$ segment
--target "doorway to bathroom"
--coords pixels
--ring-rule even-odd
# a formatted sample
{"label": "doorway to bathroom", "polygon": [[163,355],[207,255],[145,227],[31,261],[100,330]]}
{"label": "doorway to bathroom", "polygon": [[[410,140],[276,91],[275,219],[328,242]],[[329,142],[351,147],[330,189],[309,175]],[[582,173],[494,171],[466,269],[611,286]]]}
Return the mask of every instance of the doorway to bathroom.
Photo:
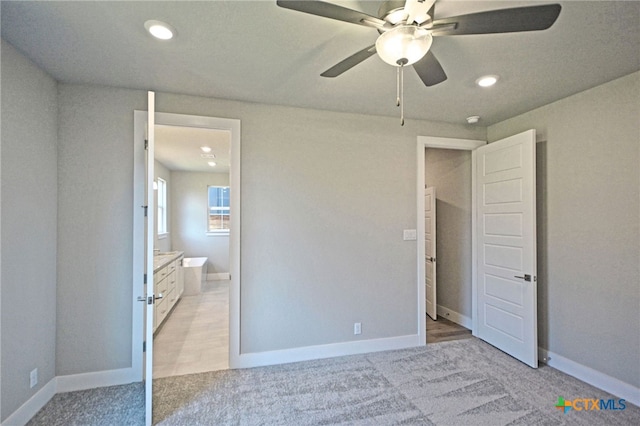
{"label": "doorway to bathroom", "polygon": [[154,170],[155,194],[157,208],[154,247],[155,254],[175,257],[178,273],[175,278],[181,291],[172,291],[169,301],[161,301],[161,305],[173,302],[157,312],[162,315],[162,321],[157,321],[154,336],[153,379],[225,369],[229,368],[229,292],[230,284],[229,243],[231,218],[230,201],[230,160],[231,130],[172,125],[155,124]]}
{"label": "doorway to bathroom", "polygon": [[[205,278],[197,283],[198,288],[189,290],[188,279],[174,286],[183,292],[156,329],[152,354],[157,364],[169,357],[180,354],[171,368],[159,368],[160,376],[185,374],[234,366],[234,357],[239,351],[240,229],[240,120],[166,113],[155,113],[154,137],[153,152],[160,146],[159,155],[154,155],[150,170],[154,170],[154,193],[164,187],[166,193],[159,198],[157,193],[146,203],[144,194],[147,111],[135,111],[134,174],[134,206],[149,206],[157,217],[166,216],[166,223],[160,227],[157,220],[153,223],[153,246],[161,256],[175,257],[175,265],[180,267],[181,256],[195,260],[206,259],[199,271]],[[144,238],[144,218],[134,207],[134,277],[143,276]],[[144,345],[144,315],[139,303],[134,303],[133,345],[132,349],[136,369],[145,370],[143,363],[136,363],[142,357]],[[196,150],[191,155],[193,161],[204,163],[203,170],[177,170],[181,167],[170,163],[175,160],[183,161],[176,151],[180,145],[189,145]],[[167,351],[157,341],[172,328],[179,328],[179,332],[173,331],[175,338],[165,339],[177,344]],[[212,200],[210,187],[223,188],[223,199]],[[204,303],[192,291],[211,297],[215,295],[213,303]],[[209,346],[203,351],[189,342],[201,341]],[[163,153],[164,139],[172,141],[169,153]],[[134,279],[134,293],[146,293]],[[159,289],[156,283],[162,278],[160,273],[155,274],[154,286],[157,294]],[[208,323],[198,323],[197,317],[204,312]],[[217,136],[220,140],[197,139],[204,136]],[[214,222],[221,224],[220,229],[211,229]],[[169,328],[172,320],[181,325]],[[212,151],[206,152],[201,148],[208,146]],[[156,309],[162,300],[156,300]],[[205,359],[209,364],[199,363]],[[218,334],[208,335],[213,330]]]}

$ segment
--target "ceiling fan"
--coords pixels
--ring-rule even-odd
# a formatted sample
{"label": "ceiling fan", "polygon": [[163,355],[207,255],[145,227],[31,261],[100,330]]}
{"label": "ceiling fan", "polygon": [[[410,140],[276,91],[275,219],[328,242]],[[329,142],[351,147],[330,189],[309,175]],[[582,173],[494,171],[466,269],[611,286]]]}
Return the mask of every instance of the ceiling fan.
{"label": "ceiling fan", "polygon": [[284,8],[377,29],[379,35],[375,44],[367,47],[343,60],[322,73],[322,77],[336,77],[377,53],[383,61],[398,68],[397,80],[398,94],[397,105],[401,107],[403,70],[405,66],[412,65],[420,78],[426,86],[433,86],[447,80],[446,73],[430,49],[433,41],[433,37],[442,36],[490,34],[544,30],[552,26],[559,15],[561,8],[560,4],[551,4],[494,10],[441,19],[434,19],[435,0],[395,0],[385,1],[379,8],[378,17],[327,2],[307,0],[299,1],[277,0],[277,5]]}

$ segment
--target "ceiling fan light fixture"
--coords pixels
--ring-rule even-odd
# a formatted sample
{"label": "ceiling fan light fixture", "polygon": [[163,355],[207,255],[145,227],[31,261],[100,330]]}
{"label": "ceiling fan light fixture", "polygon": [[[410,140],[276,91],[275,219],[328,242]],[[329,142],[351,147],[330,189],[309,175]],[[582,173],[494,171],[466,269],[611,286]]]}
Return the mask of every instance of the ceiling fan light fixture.
{"label": "ceiling fan light fixture", "polygon": [[381,34],[376,41],[376,50],[381,59],[387,63],[394,66],[403,66],[412,65],[424,57],[430,48],[432,43],[432,37],[429,31],[414,25],[402,25],[396,27]]}

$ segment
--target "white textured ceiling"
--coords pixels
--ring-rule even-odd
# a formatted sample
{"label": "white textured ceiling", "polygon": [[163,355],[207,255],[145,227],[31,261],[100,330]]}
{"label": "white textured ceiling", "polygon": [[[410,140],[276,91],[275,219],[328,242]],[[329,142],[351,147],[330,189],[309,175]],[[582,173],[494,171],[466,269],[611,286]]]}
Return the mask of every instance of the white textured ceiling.
{"label": "white textured ceiling", "polygon": [[[373,29],[278,8],[274,1],[72,2],[2,2],[2,37],[60,81],[160,91],[245,101],[390,116],[399,115],[395,103],[395,69],[375,56],[333,80],[318,75],[342,59],[375,42],[377,34]],[[563,1],[560,16],[552,29],[540,32],[436,38],[432,48],[449,77],[446,82],[430,88],[424,87],[414,71],[407,69],[405,111],[407,118],[463,123],[468,115],[481,115],[480,125],[488,125],[625,75],[640,69],[640,1]],[[436,2],[436,18],[494,9],[544,3],[533,1],[443,1]],[[143,25],[147,19],[164,20],[178,30],[177,39],[167,42],[156,41],[146,34]],[[352,1],[334,2],[375,15],[380,2]],[[492,89],[480,89],[473,82],[483,74],[498,74],[501,80]]]}

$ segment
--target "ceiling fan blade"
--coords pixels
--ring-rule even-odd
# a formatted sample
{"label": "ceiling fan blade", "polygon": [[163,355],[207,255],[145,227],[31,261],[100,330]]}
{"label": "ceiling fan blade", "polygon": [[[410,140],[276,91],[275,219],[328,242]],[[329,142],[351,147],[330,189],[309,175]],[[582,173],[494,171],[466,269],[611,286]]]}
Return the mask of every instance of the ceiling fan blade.
{"label": "ceiling fan blade", "polygon": [[310,0],[304,1],[299,1],[277,0],[278,6],[292,10],[329,18],[351,23],[376,28],[380,28],[384,27],[385,21],[379,18],[357,11],[330,3],[319,1],[314,1]]}
{"label": "ceiling fan blade", "polygon": [[376,53],[375,45],[372,45],[350,56],[327,70],[320,75],[326,77],[336,77],[367,59]]}
{"label": "ceiling fan blade", "polygon": [[431,51],[428,51],[424,57],[413,65],[414,68],[425,85],[429,87],[445,81],[447,78],[446,74],[439,62]]}
{"label": "ceiling fan blade", "polygon": [[430,18],[430,21],[432,21],[434,20],[435,10],[435,1],[434,3],[431,7],[427,13]]}
{"label": "ceiling fan blade", "polygon": [[433,36],[483,34],[517,32],[544,30],[552,26],[561,11],[561,5],[557,4],[544,5],[496,10],[440,19],[433,22]]}

